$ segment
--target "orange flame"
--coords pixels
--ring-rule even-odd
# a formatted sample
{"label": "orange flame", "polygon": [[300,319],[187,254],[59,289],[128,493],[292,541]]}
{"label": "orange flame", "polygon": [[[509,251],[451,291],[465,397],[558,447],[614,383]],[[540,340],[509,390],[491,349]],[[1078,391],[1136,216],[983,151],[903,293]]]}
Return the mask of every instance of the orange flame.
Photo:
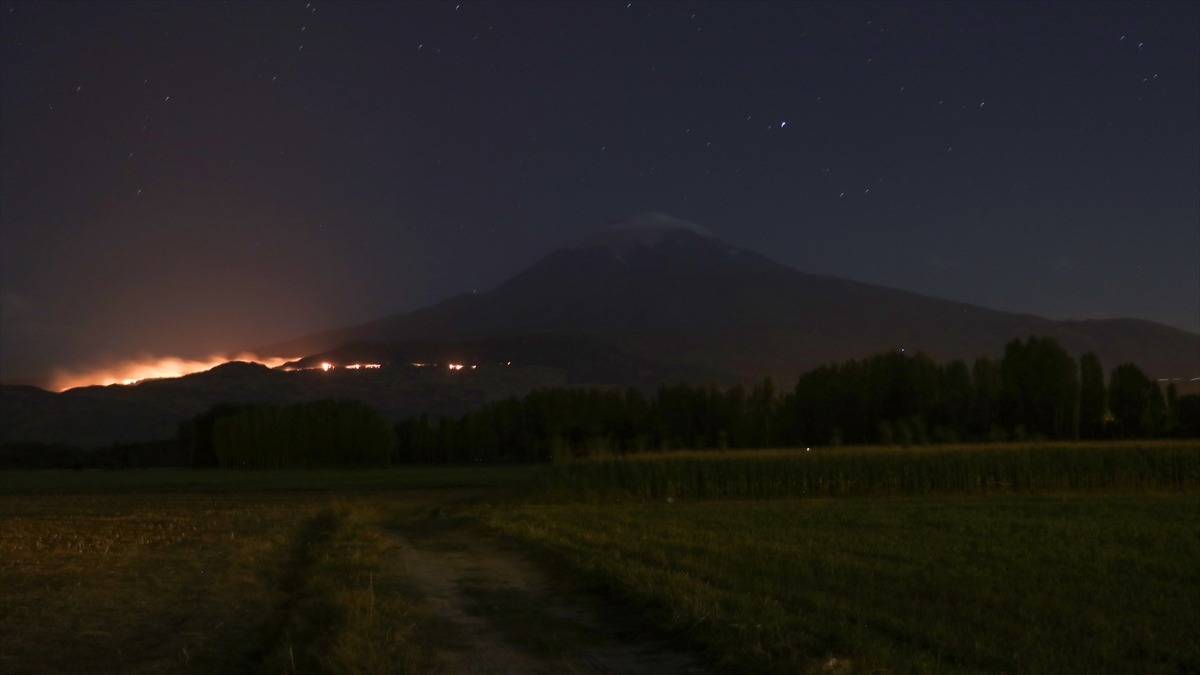
{"label": "orange flame", "polygon": [[162,357],[149,356],[121,361],[108,366],[86,370],[56,370],[51,378],[48,389],[59,392],[78,387],[97,385],[130,384],[149,379],[178,377],[189,374],[204,371],[231,361],[246,361],[258,363],[274,368],[291,360],[286,358],[265,358],[249,353],[241,353],[233,356],[215,355],[205,359],[197,360],[166,356]]}

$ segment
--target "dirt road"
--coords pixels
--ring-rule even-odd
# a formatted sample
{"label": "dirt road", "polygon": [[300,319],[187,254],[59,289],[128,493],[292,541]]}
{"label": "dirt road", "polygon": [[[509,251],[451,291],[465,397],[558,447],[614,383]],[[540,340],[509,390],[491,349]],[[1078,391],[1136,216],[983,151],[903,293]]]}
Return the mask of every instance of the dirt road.
{"label": "dirt road", "polygon": [[713,673],[701,661],[660,637],[641,617],[613,607],[608,607],[567,587],[532,556],[461,520],[440,516],[440,509],[434,509],[428,520],[394,530],[400,540],[406,574],[428,602],[431,613],[454,627],[449,633],[441,655],[449,673],[474,674],[605,674],[656,675]]}

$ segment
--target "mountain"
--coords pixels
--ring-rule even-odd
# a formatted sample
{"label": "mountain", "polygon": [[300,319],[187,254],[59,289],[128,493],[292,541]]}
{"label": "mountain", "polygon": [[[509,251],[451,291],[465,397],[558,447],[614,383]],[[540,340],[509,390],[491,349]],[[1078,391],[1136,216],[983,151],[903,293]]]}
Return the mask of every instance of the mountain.
{"label": "mountain", "polygon": [[[1053,337],[1073,355],[1096,352],[1106,369],[1132,361],[1153,377],[1190,379],[1200,375],[1200,335],[1141,320],[1054,321],[1032,315],[1008,313],[879,286],[797,271],[756,253],[728,245],[696,225],[654,213],[612,225],[580,245],[557,250],[490,292],[459,296],[424,309],[253,350],[261,354],[306,354],[287,371],[234,362],[203,373],[124,386],[86,387],[55,394],[31,387],[0,386],[0,443],[32,441],[87,447],[173,437],[177,423],[223,401],[288,403],[326,398],[359,398],[395,422],[417,413],[456,414],[489,401],[523,395],[536,388],[580,384],[652,387],[673,382],[724,384],[773,376],[786,387],[805,371],[822,364],[899,349],[922,350],[940,360],[1002,355],[1006,342],[1033,335]],[[370,363],[389,364],[381,369],[320,369],[322,363],[345,365]],[[466,365],[461,371],[446,367],[452,362]]]}
{"label": "mountain", "polygon": [[1106,368],[1132,361],[1153,377],[1188,378],[1200,375],[1200,335],[1138,319],[1057,321],[1027,314],[1015,314],[839,278],[809,274],[779,264],[762,255],[729,245],[694,224],[654,213],[611,225],[578,246],[557,250],[488,293],[462,295],[421,310],[260,348],[259,353],[315,354],[351,343],[456,342],[541,335],[580,336],[611,345],[635,357],[677,368],[697,368],[751,381],[770,374],[786,382],[817,365],[896,349],[923,350],[939,360],[1001,354],[1007,341],[1034,335],[1055,337],[1071,354],[1097,353]]}

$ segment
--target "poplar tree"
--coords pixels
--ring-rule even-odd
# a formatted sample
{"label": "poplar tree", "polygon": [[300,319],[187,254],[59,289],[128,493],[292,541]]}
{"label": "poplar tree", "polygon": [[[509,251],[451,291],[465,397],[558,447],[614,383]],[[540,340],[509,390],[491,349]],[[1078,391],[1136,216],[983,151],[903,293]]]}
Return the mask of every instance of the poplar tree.
{"label": "poplar tree", "polygon": [[1104,381],[1104,372],[1099,359],[1094,353],[1090,352],[1080,357],[1080,391],[1079,414],[1079,430],[1081,438],[1092,439],[1102,437],[1104,430],[1104,421],[1106,410],[1106,393]]}

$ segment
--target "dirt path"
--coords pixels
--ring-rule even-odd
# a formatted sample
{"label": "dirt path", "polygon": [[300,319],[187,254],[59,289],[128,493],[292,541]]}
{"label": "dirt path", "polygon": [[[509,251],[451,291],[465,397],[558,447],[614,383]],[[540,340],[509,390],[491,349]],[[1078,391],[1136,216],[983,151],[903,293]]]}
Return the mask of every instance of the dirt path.
{"label": "dirt path", "polygon": [[401,542],[404,568],[437,617],[459,628],[462,634],[448,639],[444,657],[450,673],[524,674],[697,674],[713,672],[692,656],[651,635],[655,635],[643,619],[589,602],[552,578],[535,559],[470,525],[451,518],[438,518],[436,509],[430,521],[395,531]]}

